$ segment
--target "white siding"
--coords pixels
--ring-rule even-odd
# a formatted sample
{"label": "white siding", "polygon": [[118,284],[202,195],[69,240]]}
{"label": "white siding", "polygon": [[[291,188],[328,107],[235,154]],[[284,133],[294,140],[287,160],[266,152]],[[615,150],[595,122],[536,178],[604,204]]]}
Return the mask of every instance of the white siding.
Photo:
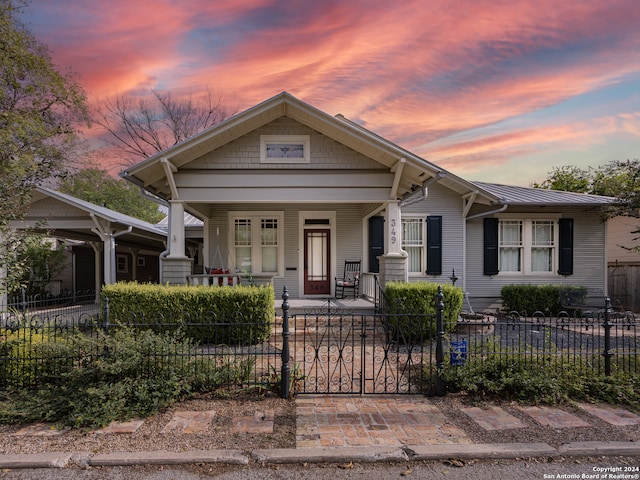
{"label": "white siding", "polygon": [[[501,288],[506,285],[515,284],[555,284],[582,285],[590,288],[606,290],[605,279],[605,225],[597,212],[575,209],[554,210],[555,214],[561,213],[563,218],[574,218],[574,274],[569,276],[554,275],[506,275],[484,276],[483,271],[483,218],[471,219],[467,225],[467,268],[466,291],[470,297],[500,297]],[[527,212],[540,214],[543,210],[530,208]],[[514,213],[516,209],[507,209],[509,213]],[[527,217],[524,210],[523,218]]]}
{"label": "white siding", "polygon": [[427,198],[420,202],[402,208],[402,215],[413,215],[418,214],[442,216],[442,275],[424,275],[420,277],[410,277],[410,281],[416,281],[423,280],[440,283],[451,283],[450,279],[454,268],[458,279],[456,285],[461,287],[463,274],[463,238],[462,201],[459,195],[452,191],[437,184],[429,186]]}

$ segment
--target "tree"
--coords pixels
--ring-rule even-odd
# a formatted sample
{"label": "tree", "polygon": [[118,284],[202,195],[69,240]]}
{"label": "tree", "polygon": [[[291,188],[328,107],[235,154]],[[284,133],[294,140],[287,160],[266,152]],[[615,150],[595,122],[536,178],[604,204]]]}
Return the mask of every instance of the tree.
{"label": "tree", "polygon": [[223,105],[220,97],[215,97],[208,89],[203,96],[196,98],[191,95],[185,98],[176,98],[169,92],[152,90],[151,99],[141,98],[119,94],[107,99],[95,108],[94,122],[108,133],[107,143],[121,159],[122,166],[130,166],[172,146],[226,119],[232,114]]}
{"label": "tree", "polygon": [[591,175],[589,170],[584,170],[572,165],[564,165],[566,166],[554,167],[547,177],[541,184],[533,183],[532,187],[539,188],[557,190],[581,193],[585,193],[589,190],[591,181]]}
{"label": "tree", "polygon": [[[640,209],[640,159],[622,161],[616,160],[595,168],[591,168],[584,170],[574,166],[568,166],[554,167],[545,180],[539,184],[533,183],[533,187],[615,197],[616,201],[606,211],[607,217],[624,216],[637,216]],[[622,247],[640,253],[640,245],[628,247]],[[630,232],[640,236],[640,228]],[[639,241],[640,237],[635,237],[633,241]]]}
{"label": "tree", "polygon": [[97,168],[85,168],[63,179],[59,187],[60,191],[92,203],[101,206],[153,223],[159,222],[164,216],[159,210],[156,202],[144,197],[139,188],[124,180],[111,177],[107,171]]}
{"label": "tree", "polygon": [[63,75],[55,68],[45,46],[38,42],[16,17],[27,6],[24,0],[0,0],[0,240],[0,271],[6,271],[9,262],[12,268],[3,281],[0,277],[0,293],[6,290],[8,282],[18,273],[19,265],[13,263],[16,258],[16,249],[20,248],[19,238],[8,229],[9,222],[22,217],[33,188],[47,179],[63,173],[77,149],[79,142],[76,127],[88,121],[85,93],[70,74]]}

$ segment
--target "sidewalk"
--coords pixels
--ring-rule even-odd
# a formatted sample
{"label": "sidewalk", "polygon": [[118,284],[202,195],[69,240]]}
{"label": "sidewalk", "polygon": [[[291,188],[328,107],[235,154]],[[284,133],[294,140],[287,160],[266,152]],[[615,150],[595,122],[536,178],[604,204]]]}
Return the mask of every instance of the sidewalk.
{"label": "sidewalk", "polygon": [[[78,466],[169,465],[192,463],[226,463],[230,464],[316,462],[327,463],[427,460],[576,456],[640,456],[640,415],[621,408],[605,405],[579,404],[576,411],[558,407],[518,406],[451,406],[448,397],[433,399],[420,396],[361,396],[315,395],[296,398],[296,448],[256,450],[248,453],[237,450],[202,450],[183,452],[154,451],[95,454],[88,452],[50,452],[28,455],[9,454],[0,456],[0,468],[58,468]],[[176,412],[164,428],[170,435],[186,435],[209,432],[215,412]],[[266,434],[273,430],[274,415],[264,411],[254,416],[234,419],[233,429],[255,435]],[[134,432],[144,424],[144,420],[110,425],[100,433],[123,435]],[[29,426],[16,434],[25,436],[48,434],[45,426]],[[598,432],[616,432],[610,438],[601,438]]]}

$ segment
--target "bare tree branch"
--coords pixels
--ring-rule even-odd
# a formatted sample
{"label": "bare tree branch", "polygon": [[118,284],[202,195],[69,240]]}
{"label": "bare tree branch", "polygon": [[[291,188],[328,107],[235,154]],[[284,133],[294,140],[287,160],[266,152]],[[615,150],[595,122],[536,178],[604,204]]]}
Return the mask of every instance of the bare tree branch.
{"label": "bare tree branch", "polygon": [[170,92],[152,90],[150,99],[140,99],[122,94],[107,98],[95,108],[93,121],[108,133],[106,143],[115,150],[123,166],[130,166],[189,138],[198,133],[219,123],[234,114],[223,105],[221,98],[214,96],[208,88],[204,94],[195,98],[192,94],[183,98],[177,98]]}

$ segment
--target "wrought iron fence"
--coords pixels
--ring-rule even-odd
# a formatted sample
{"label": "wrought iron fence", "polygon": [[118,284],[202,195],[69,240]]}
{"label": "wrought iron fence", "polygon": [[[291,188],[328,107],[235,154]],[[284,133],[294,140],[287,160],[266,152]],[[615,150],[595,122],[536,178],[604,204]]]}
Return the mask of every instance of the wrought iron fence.
{"label": "wrought iron fence", "polygon": [[[61,374],[72,368],[79,368],[98,361],[106,362],[119,358],[118,345],[105,346],[104,336],[124,331],[133,339],[148,331],[156,333],[158,338],[146,344],[145,350],[136,352],[147,357],[144,363],[148,375],[152,375],[167,362],[177,362],[183,371],[196,369],[199,386],[205,388],[236,386],[273,389],[279,386],[282,349],[281,323],[275,319],[269,326],[270,334],[265,335],[265,322],[244,321],[240,318],[228,319],[218,318],[214,313],[204,314],[198,318],[169,318],[159,313],[151,312],[143,318],[110,318],[107,300],[103,308],[96,308],[90,314],[69,308],[64,312],[49,314],[40,310],[23,312],[15,311],[5,313],[0,330],[0,388],[36,388],[46,377],[46,382],[65,381]],[[256,341],[243,341],[252,338]]]}
{"label": "wrought iron fence", "polygon": [[[438,302],[438,314],[414,319],[429,327],[409,335],[396,315],[376,311],[366,315],[336,310],[289,316],[286,290],[283,294],[283,316],[273,319],[265,335],[264,322],[258,323],[239,318],[218,318],[213,312],[194,318],[170,318],[150,312],[142,318],[111,318],[107,302],[102,309],[96,304],[58,308],[15,309],[0,313],[0,388],[38,386],[43,375],[50,380],[71,368],[111,358],[118,352],[106,351],[99,338],[126,329],[132,337],[149,330],[161,335],[170,335],[183,340],[168,347],[162,342],[152,343],[144,353],[149,376],[167,361],[182,362],[185,368],[198,369],[203,387],[244,386],[279,390],[287,398],[290,393],[417,393],[443,395],[445,388],[439,373],[446,369],[490,361],[505,365],[516,361],[545,366],[551,376],[570,368],[582,375],[607,374],[621,372],[637,374],[640,368],[638,326],[635,316],[627,312],[615,312],[606,306],[600,310],[564,312],[555,316],[546,316],[538,312],[528,315],[518,313],[462,316],[455,325],[444,325],[442,298]],[[70,339],[75,335],[96,341],[82,351],[69,351]],[[310,382],[313,377],[323,380],[312,386]]]}
{"label": "wrought iron fence", "polygon": [[569,368],[581,375],[609,374],[613,372],[632,373],[640,372],[639,326],[635,315],[630,312],[617,312],[611,309],[608,298],[600,309],[588,311],[577,310],[560,312],[556,315],[546,315],[541,312],[531,314],[512,312],[505,314],[476,314],[460,318],[453,332],[447,336],[446,343],[450,353],[448,365],[454,367],[471,363],[493,361],[500,365],[515,362],[543,366],[548,370],[550,375],[557,375]]}

